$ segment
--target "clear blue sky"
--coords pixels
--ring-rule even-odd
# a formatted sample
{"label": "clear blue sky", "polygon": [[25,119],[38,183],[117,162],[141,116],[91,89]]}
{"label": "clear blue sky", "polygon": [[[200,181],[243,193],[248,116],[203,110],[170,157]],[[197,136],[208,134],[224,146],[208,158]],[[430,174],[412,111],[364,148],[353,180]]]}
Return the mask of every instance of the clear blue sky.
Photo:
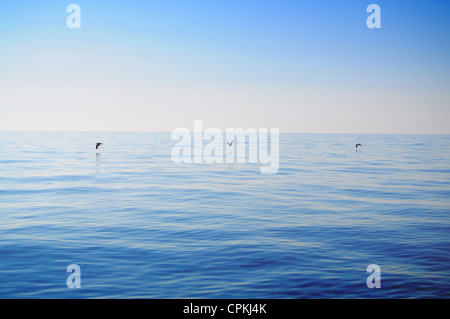
{"label": "clear blue sky", "polygon": [[[416,133],[450,133],[450,0],[419,1],[357,1],[353,0],[337,1],[214,0],[192,1],[36,1],[2,0],[0,4],[0,129],[77,130],[127,130],[170,131],[179,126],[192,128],[194,119],[203,119],[205,127],[278,127],[283,132]],[[366,6],[376,2],[381,8],[381,29],[368,29]],[[81,7],[81,29],[68,29],[66,7],[73,2]]]}

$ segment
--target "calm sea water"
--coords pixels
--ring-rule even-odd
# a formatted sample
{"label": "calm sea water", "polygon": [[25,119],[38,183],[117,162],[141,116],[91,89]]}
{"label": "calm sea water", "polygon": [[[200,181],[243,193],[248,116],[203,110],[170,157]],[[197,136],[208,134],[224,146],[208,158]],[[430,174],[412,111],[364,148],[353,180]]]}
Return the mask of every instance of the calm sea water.
{"label": "calm sea water", "polygon": [[[174,143],[168,133],[46,132],[0,132],[0,298],[449,298],[450,292],[450,136],[416,135],[280,134],[280,167],[277,174],[261,175],[257,164],[174,164],[169,156]],[[78,264],[81,268],[81,289],[69,289],[66,284],[68,264]],[[368,289],[366,267],[375,263],[381,267],[381,288]],[[96,152],[94,145],[98,140],[105,144]],[[362,149],[355,151],[355,143],[362,143]]]}

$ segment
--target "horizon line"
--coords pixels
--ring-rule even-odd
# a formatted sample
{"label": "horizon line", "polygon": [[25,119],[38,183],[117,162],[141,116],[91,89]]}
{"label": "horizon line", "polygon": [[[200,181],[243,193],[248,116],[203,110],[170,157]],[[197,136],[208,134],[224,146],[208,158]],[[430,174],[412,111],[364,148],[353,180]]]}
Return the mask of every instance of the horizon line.
{"label": "horizon line", "polygon": [[[148,130],[56,130],[48,129],[44,130],[40,129],[32,130],[34,129],[0,129],[0,132],[90,132],[95,133],[99,132],[104,133],[172,133],[172,131]],[[380,132],[376,133],[360,132],[309,132],[287,131],[282,131],[280,130],[279,134],[340,134],[355,135],[359,134],[366,135],[450,135],[450,131],[449,133],[400,133]],[[268,128],[268,134],[271,128]]]}

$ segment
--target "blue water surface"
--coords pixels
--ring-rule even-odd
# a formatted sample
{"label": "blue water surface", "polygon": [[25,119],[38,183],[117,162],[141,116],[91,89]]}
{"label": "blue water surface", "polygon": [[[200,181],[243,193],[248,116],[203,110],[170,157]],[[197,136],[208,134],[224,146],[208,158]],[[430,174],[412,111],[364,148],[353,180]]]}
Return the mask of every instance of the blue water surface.
{"label": "blue water surface", "polygon": [[[260,164],[175,164],[171,158],[171,150],[175,143],[169,133],[120,132],[4,132],[0,133],[0,298],[448,298],[450,294],[450,135],[280,134],[280,166],[277,174],[260,174]],[[75,263],[81,267],[81,288],[68,289],[66,267]],[[375,263],[381,267],[381,288],[368,289],[366,267]],[[94,146],[97,141],[105,143],[97,151]],[[362,143],[362,148],[355,150],[355,143]]]}

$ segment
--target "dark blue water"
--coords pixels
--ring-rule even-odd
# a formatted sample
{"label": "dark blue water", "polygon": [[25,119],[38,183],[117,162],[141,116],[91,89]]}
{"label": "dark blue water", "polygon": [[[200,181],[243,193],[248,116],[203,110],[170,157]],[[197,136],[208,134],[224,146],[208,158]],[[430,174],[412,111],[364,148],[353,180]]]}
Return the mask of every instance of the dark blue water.
{"label": "dark blue water", "polygon": [[[19,132],[0,132],[0,298],[449,298],[450,291],[450,136],[416,135],[280,134],[280,169],[275,175],[261,175],[259,164],[176,164],[172,162],[170,133]],[[375,263],[381,267],[381,288],[368,289],[366,267]],[[81,288],[68,289],[66,267],[77,263],[81,269]],[[97,152],[93,146],[98,141],[105,143]],[[355,151],[355,143],[363,144],[362,149]]]}

